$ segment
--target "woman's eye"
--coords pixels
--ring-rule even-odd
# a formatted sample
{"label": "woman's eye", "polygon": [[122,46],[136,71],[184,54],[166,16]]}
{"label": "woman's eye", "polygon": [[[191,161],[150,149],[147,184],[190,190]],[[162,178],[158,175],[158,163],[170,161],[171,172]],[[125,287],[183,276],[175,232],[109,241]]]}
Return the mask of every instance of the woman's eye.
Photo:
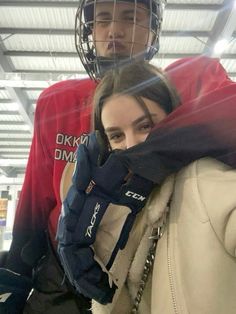
{"label": "woman's eye", "polygon": [[139,126],[139,130],[144,131],[151,130],[152,128],[152,124],[150,123],[146,123],[144,124],[143,124]]}
{"label": "woman's eye", "polygon": [[116,134],[112,134],[108,136],[109,141],[118,141],[122,138],[122,134],[118,133]]}

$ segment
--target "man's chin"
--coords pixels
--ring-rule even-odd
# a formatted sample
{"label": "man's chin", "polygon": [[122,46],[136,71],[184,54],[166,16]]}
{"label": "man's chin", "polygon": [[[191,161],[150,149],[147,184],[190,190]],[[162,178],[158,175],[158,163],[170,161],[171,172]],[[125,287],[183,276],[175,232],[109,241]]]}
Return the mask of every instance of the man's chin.
{"label": "man's chin", "polygon": [[103,58],[104,58],[116,60],[126,60],[130,59],[139,61],[142,60],[143,60],[145,52],[141,52],[134,55],[130,55],[129,53],[107,53],[106,56],[100,57]]}
{"label": "man's chin", "polygon": [[120,52],[116,53],[112,52],[111,53],[107,53],[105,57],[104,55],[103,58],[114,59],[114,60],[117,59],[125,59],[130,58],[130,55],[127,53],[118,53]]}

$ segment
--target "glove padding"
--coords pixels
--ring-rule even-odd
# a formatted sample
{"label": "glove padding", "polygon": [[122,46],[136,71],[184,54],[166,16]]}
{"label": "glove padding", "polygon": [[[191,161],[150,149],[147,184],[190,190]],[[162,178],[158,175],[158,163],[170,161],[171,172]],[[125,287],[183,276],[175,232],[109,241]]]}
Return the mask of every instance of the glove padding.
{"label": "glove padding", "polygon": [[0,268],[0,314],[18,314],[22,313],[23,309],[29,293],[32,288],[32,281],[28,278],[13,272],[9,270],[4,268]]}
{"label": "glove padding", "polygon": [[76,153],[77,159],[72,180],[72,184],[63,203],[62,210],[59,220],[57,233],[58,245],[58,253],[64,270],[72,285],[75,286],[78,292],[103,304],[111,302],[116,289],[117,288],[113,281],[110,285],[107,273],[103,271],[100,265],[95,261],[93,250],[91,246],[95,241],[97,229],[106,210],[110,203],[116,204],[129,207],[131,211],[127,217],[121,231],[120,236],[111,254],[110,260],[106,266],[107,271],[112,265],[115,257],[119,250],[124,248],[126,244],[137,213],[144,207],[147,197],[150,193],[153,187],[153,183],[145,179],[135,175],[130,175],[128,170],[120,161],[116,152],[109,153],[105,150],[98,133],[91,133],[84,141],[88,145],[80,144]]}
{"label": "glove padding", "polygon": [[5,266],[5,264],[7,259],[8,251],[0,251],[0,268]]}

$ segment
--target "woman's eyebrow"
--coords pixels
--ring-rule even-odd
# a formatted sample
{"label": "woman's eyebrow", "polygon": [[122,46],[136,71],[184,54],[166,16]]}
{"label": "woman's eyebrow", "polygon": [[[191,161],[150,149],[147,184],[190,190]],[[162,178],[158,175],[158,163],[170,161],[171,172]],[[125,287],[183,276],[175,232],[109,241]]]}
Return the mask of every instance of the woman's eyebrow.
{"label": "woman's eyebrow", "polygon": [[116,126],[118,127],[109,127],[104,129],[106,133],[114,132],[115,131],[120,130],[120,127]]}
{"label": "woman's eyebrow", "polygon": [[132,125],[136,125],[141,122],[145,120],[146,119],[150,120],[150,116],[152,119],[152,117],[156,117],[158,115],[153,113],[150,113],[150,115],[144,115],[138,118],[132,122]]}
{"label": "woman's eyebrow", "polygon": [[[158,115],[156,114],[152,113],[154,114],[146,115],[141,116],[132,122],[132,125],[136,125],[141,122],[147,119],[149,120],[150,117],[155,117]],[[107,134],[108,133],[120,130],[120,127],[118,126],[113,126],[115,127],[110,127],[104,128],[104,130]]]}

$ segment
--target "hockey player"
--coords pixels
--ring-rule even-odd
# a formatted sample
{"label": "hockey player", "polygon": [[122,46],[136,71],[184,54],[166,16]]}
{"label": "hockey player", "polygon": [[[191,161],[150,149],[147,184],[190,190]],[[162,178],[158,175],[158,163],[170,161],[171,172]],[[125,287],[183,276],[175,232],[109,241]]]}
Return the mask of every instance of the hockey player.
{"label": "hockey player", "polygon": [[[85,301],[76,295],[71,287],[63,280],[64,274],[57,262],[54,253],[56,228],[61,206],[61,186],[63,186],[63,175],[66,164],[75,161],[75,149],[83,139],[83,133],[89,132],[91,128],[91,102],[96,82],[90,79],[70,80],[53,85],[44,91],[39,98],[36,109],[33,139],[23,187],[17,208],[13,230],[13,241],[3,270],[0,274],[0,292],[2,296],[0,306],[0,313],[21,313],[30,290],[33,285],[34,290],[30,297],[24,310],[25,313],[62,313],[66,312],[77,313],[83,308],[89,307]],[[122,56],[121,60],[136,58],[149,60],[157,50],[162,17],[162,12],[164,1],[155,0],[150,2],[153,6],[153,14],[148,1],[99,1],[93,5],[93,2],[81,0],[76,17],[77,25],[77,40],[84,42],[83,50],[88,45],[92,46],[82,61],[89,71],[94,67],[89,65],[94,62],[96,68],[96,60],[105,59],[105,63],[110,65],[119,61],[117,55]],[[94,78],[100,77],[100,71],[94,71]],[[52,249],[50,254],[46,254],[48,243]],[[34,269],[33,283],[31,282],[32,276],[32,269]],[[150,20],[154,21],[151,29]],[[155,50],[149,55],[149,50]],[[10,270],[20,275],[6,271]]]}

